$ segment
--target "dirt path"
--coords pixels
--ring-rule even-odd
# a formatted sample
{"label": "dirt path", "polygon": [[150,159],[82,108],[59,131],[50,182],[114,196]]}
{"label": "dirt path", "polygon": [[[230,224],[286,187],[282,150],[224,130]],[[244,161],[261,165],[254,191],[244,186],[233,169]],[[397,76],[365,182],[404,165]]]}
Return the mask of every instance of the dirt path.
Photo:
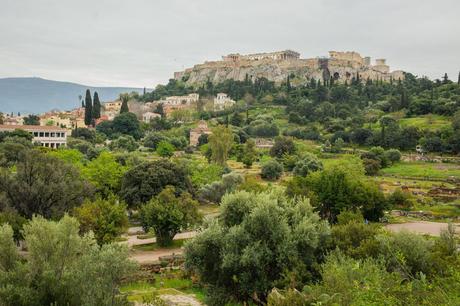
{"label": "dirt path", "polygon": [[179,248],[175,249],[161,249],[153,251],[133,251],[130,256],[130,258],[136,261],[140,264],[152,263],[153,262],[158,261],[160,257],[165,256],[176,254],[181,254],[183,253],[183,249]]}
{"label": "dirt path", "polygon": [[[146,244],[155,243],[157,238],[139,239],[138,240],[136,232],[140,232],[143,230],[140,228],[135,227],[137,228],[130,228],[127,235],[123,236],[128,240],[120,242],[123,244],[127,244],[130,248],[131,247],[135,245],[142,245]],[[174,238],[174,240],[184,239],[188,239],[192,238],[196,236],[196,231],[192,231],[188,232],[185,232],[177,234]]]}
{"label": "dirt path", "polygon": [[[386,225],[386,228],[394,232],[398,232],[402,230],[406,230],[420,234],[426,234],[434,236],[439,236],[442,230],[447,229],[448,224],[446,223],[433,222],[423,221],[419,221],[415,222],[411,222],[399,224],[392,224]],[[456,233],[460,233],[460,224],[456,224]]]}

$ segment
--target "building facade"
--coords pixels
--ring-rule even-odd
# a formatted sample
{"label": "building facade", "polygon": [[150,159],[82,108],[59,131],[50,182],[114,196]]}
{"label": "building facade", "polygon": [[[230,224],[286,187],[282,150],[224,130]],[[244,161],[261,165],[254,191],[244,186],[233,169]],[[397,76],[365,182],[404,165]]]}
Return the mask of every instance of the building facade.
{"label": "building facade", "polygon": [[26,131],[30,133],[33,137],[32,142],[39,144],[44,147],[54,148],[58,148],[62,146],[66,146],[67,136],[67,130],[56,126],[46,126],[24,125],[14,125],[16,126],[8,125],[0,125],[0,132],[11,132],[17,129]]}

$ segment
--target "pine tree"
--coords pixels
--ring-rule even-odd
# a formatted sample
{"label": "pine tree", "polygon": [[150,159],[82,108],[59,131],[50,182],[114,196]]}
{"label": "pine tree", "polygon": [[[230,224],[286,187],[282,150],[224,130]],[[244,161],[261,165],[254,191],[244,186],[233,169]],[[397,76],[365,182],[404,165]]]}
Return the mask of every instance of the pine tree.
{"label": "pine tree", "polygon": [[90,91],[89,89],[86,90],[85,103],[85,114],[84,121],[87,126],[92,124],[92,101]]}
{"label": "pine tree", "polygon": [[97,92],[94,92],[93,105],[92,113],[92,117],[93,119],[97,119],[101,117],[101,104],[99,99],[98,94]]}

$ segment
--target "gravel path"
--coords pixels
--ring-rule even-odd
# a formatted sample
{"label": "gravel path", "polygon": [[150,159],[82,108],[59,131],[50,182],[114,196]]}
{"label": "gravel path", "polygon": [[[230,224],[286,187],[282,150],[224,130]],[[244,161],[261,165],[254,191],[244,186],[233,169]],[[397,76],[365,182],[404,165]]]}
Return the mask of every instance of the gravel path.
{"label": "gravel path", "polygon": [[[424,221],[419,221],[415,222],[411,222],[398,224],[392,224],[386,225],[386,228],[394,232],[398,232],[402,230],[406,230],[420,234],[426,234],[434,236],[439,236],[442,229],[447,229],[448,225],[447,223],[432,222]],[[456,223],[456,234],[460,233],[460,224]]]}

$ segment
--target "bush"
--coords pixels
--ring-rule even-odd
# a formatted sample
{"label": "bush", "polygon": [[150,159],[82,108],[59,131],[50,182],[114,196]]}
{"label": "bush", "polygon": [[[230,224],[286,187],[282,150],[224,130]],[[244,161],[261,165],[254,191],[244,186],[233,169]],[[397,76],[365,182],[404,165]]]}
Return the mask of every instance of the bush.
{"label": "bush", "polygon": [[280,163],[275,160],[271,160],[266,163],[262,166],[261,173],[261,177],[265,179],[272,180],[276,180],[280,178],[283,173],[283,167]]}
{"label": "bush", "polygon": [[139,145],[136,140],[132,136],[128,135],[124,136],[121,136],[111,142],[109,146],[111,150],[115,150],[126,151],[131,152],[136,150],[140,146]]}
{"label": "bush", "polygon": [[231,172],[222,176],[222,180],[211,183],[204,186],[200,189],[199,196],[201,201],[206,201],[216,203],[220,203],[221,199],[226,193],[234,191],[244,180],[242,176],[235,172]]}
{"label": "bush", "polygon": [[157,154],[161,156],[162,157],[170,157],[174,155],[175,148],[172,144],[168,142],[163,140],[158,145],[156,149]]}
{"label": "bush", "polygon": [[395,149],[391,149],[384,152],[384,157],[392,163],[399,162],[401,158],[401,154],[399,150]]}
{"label": "bush", "polygon": [[405,192],[398,188],[388,197],[388,202],[391,208],[395,208],[405,210],[410,210],[410,209],[414,204],[413,198],[409,192]]}
{"label": "bush", "polygon": [[149,132],[144,138],[143,143],[145,147],[150,148],[155,150],[156,149],[158,144],[162,141],[168,140],[169,139],[165,136],[159,133],[155,132]]}
{"label": "bush", "polygon": [[270,155],[273,157],[282,158],[284,154],[285,155],[290,155],[294,153],[296,149],[294,143],[292,139],[287,137],[281,137],[281,136],[275,138],[275,142],[273,146],[270,150]]}
{"label": "bush", "polygon": [[293,170],[294,174],[298,176],[306,176],[311,172],[313,172],[318,171],[323,169],[323,165],[321,161],[314,155],[310,153],[306,153],[302,159],[296,163],[296,164]]}

